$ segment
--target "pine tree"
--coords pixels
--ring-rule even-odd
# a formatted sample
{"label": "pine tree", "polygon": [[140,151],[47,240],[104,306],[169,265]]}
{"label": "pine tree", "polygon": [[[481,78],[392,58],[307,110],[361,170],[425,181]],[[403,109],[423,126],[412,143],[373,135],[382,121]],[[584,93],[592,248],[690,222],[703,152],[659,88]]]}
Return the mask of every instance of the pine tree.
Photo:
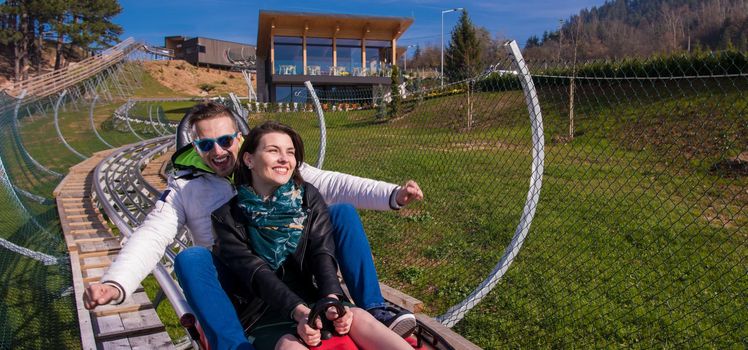
{"label": "pine tree", "polygon": [[481,61],[480,63],[481,51],[480,44],[476,34],[476,30],[468,16],[467,11],[463,10],[459,20],[452,32],[451,40],[445,54],[445,76],[451,81],[458,81],[473,77],[479,73],[481,68]]}
{"label": "pine tree", "polygon": [[525,46],[525,48],[531,48],[540,46],[541,43],[539,38],[535,35],[531,35],[527,40]]}
{"label": "pine tree", "polygon": [[65,45],[77,46],[87,50],[94,48],[108,47],[112,42],[116,41],[123,28],[111,22],[112,18],[121,12],[121,7],[116,0],[10,0],[0,4],[0,44],[11,46],[13,50],[16,81],[28,78],[29,62],[33,60],[39,72],[41,65],[44,33],[52,32],[57,34],[55,70],[61,68],[64,57]]}
{"label": "pine tree", "polygon": [[72,2],[71,9],[73,33],[71,35],[72,44],[88,51],[94,48],[108,47],[117,40],[122,31],[121,27],[111,22],[112,18],[121,12],[122,9],[116,0],[80,0]]}

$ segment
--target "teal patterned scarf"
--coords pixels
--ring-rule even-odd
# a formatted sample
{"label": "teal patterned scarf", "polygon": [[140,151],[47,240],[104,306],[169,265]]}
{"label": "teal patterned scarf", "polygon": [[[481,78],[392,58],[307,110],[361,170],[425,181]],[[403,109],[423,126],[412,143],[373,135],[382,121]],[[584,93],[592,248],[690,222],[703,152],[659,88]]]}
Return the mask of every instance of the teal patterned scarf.
{"label": "teal patterned scarf", "polygon": [[238,190],[238,205],[242,210],[248,220],[247,228],[250,245],[254,252],[266,261],[273,270],[277,270],[291,253],[295,252],[301,237],[307,215],[302,207],[303,187],[297,187],[291,179],[289,182],[281,186],[265,201],[250,187],[246,185],[240,186]]}

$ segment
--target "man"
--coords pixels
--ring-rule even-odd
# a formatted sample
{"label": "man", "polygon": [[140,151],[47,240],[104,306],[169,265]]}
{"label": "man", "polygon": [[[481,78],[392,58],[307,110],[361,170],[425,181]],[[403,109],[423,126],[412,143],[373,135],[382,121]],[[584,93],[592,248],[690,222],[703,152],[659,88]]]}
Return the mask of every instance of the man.
{"label": "man", "polygon": [[[220,104],[209,102],[196,105],[191,112],[190,126],[194,142],[176,152],[172,159],[176,172],[170,177],[168,187],[142,225],[136,230],[115,261],[101,279],[102,283],[90,285],[84,294],[84,304],[89,309],[112,302],[121,303],[131,294],[161,259],[166,248],[184,225],[188,228],[195,246],[184,251],[177,256],[175,270],[188,302],[198,318],[213,349],[250,348],[226,290],[234,292],[233,282],[222,264],[213,258],[210,252],[214,239],[210,217],[211,213],[236,195],[231,179],[243,137],[229,111]],[[393,311],[387,308],[381,295],[367,239],[355,210],[350,204],[337,204],[330,207],[330,213],[335,229],[336,248],[341,270],[354,302],[368,310],[379,320],[403,336],[409,335],[415,327],[415,317],[410,313]],[[421,190],[413,180],[400,187],[391,184],[328,171],[323,171],[305,164],[299,168],[305,180],[318,188],[328,204],[339,203],[351,203],[359,208],[383,210],[397,208],[423,198]]]}

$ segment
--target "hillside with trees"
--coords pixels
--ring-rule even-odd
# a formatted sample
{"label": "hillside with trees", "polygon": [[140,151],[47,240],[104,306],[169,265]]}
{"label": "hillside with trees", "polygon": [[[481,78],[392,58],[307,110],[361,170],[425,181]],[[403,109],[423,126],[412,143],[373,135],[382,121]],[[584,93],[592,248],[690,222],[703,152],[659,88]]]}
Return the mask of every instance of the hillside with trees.
{"label": "hillside with trees", "polygon": [[121,12],[121,8],[117,0],[7,0],[0,4],[0,52],[6,61],[0,63],[0,75],[8,76],[17,81],[28,79],[30,74],[39,74],[51,69],[59,69],[65,66],[69,60],[76,60],[87,57],[93,51],[109,47],[118,41],[122,30],[120,26],[111,22],[112,18]]}
{"label": "hillside with trees", "polygon": [[525,46],[525,57],[534,59],[571,61],[576,48],[577,59],[582,60],[632,57],[648,57],[655,55],[705,51],[730,50],[748,51],[748,0],[612,0],[601,6],[583,10],[563,22],[560,29],[553,31],[546,31],[541,37],[533,36],[528,39]]}
{"label": "hillside with trees", "polygon": [[[652,56],[727,50],[748,52],[748,0],[611,0],[600,6],[582,10],[577,14],[563,21],[559,29],[544,32],[542,36],[532,35],[525,43],[524,52],[525,58],[535,60],[571,61],[575,60],[584,61],[597,59],[648,58]],[[498,61],[502,55],[500,46],[506,39],[498,34],[494,38],[485,27],[474,26],[465,11],[460,20],[451,31],[451,38],[445,44],[445,76],[453,78],[464,75],[454,71],[450,62],[459,63],[450,59],[450,52],[456,49],[462,52],[475,51],[475,47],[465,47],[465,40],[472,41],[473,36],[478,38],[477,50],[479,59],[470,64],[480,66],[479,71]],[[418,46],[408,64],[409,69],[440,69],[440,47],[437,43],[422,47]]]}

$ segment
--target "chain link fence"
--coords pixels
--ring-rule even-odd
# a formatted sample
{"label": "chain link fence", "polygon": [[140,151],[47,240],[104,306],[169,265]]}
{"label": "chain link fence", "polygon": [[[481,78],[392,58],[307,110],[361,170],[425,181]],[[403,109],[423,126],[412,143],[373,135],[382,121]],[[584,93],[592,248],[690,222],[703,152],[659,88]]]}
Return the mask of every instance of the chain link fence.
{"label": "chain link fence", "polygon": [[[361,212],[382,281],[423,301],[427,312],[473,342],[487,348],[518,347],[595,347],[738,348],[748,345],[747,271],[748,199],[748,66],[745,53],[728,53],[614,62],[528,62],[539,102],[530,99],[521,70],[510,54],[476,79],[440,86],[438,79],[409,78],[403,86],[356,90],[316,86],[325,117],[327,142],[324,168],[399,183],[415,178],[425,192],[425,200],[396,212]],[[313,165],[320,138],[308,91],[294,86],[274,112],[250,114],[251,124],[274,118],[301,130]],[[542,122],[527,110],[541,109]],[[528,212],[535,211],[534,220],[526,220]],[[535,163],[541,151],[545,163]],[[531,201],[539,191],[539,202]]]}
{"label": "chain link fence", "polygon": [[[324,116],[324,141],[309,92],[302,86],[289,88],[278,104],[248,104],[250,126],[271,118],[293,125],[303,135],[310,164],[317,164],[324,153],[323,168],[398,183],[414,178],[425,192],[424,201],[393,212],[361,212],[382,282],[424,301],[424,311],[483,348],[524,347],[595,347],[740,348],[748,345],[747,266],[748,214],[748,67],[745,52],[614,62],[525,62],[509,47],[506,57],[472,80],[441,85],[439,79],[410,76],[403,84],[370,88],[315,87]],[[51,193],[68,168],[99,150],[171,133],[180,103],[128,99],[139,87],[141,71],[136,64],[122,64],[62,95],[2,97],[0,152],[0,274],[5,282],[0,285],[0,348],[78,347],[77,322],[70,290],[70,272]]]}

